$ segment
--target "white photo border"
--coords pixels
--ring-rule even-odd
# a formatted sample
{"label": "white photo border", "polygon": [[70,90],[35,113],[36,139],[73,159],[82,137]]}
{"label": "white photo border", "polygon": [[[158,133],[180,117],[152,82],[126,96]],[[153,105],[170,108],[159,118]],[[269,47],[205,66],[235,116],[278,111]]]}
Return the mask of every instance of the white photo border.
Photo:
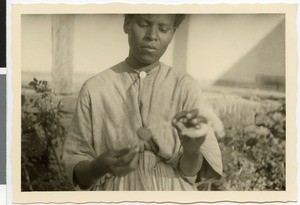
{"label": "white photo border", "polygon": [[[184,203],[232,201],[233,202],[255,202],[296,201],[297,182],[296,173],[296,111],[296,89],[297,53],[296,32],[297,8],[296,4],[260,4],[259,6],[255,4],[240,4],[236,5],[222,4],[207,5],[191,4],[170,5],[146,4],[109,3],[100,5],[96,4],[75,5],[65,4],[12,4],[12,71],[8,73],[8,78],[11,73],[13,94],[12,109],[13,115],[12,119],[13,123],[12,132],[12,144],[8,151],[10,152],[12,176],[10,180],[12,184],[12,201],[15,203],[32,203],[41,202],[45,203],[50,202],[54,203],[71,202],[77,203],[100,202],[155,202],[159,203],[168,202]],[[199,192],[179,192],[175,191],[171,192],[94,192],[66,192],[21,192],[21,124],[20,120],[21,112],[20,108],[21,106],[21,15],[26,14],[69,14],[81,13],[89,14],[136,13],[175,13],[204,14],[237,13],[257,14],[258,13],[284,13],[286,22],[286,117],[287,121],[286,128],[286,168],[286,191],[261,191],[243,192],[239,191]]]}

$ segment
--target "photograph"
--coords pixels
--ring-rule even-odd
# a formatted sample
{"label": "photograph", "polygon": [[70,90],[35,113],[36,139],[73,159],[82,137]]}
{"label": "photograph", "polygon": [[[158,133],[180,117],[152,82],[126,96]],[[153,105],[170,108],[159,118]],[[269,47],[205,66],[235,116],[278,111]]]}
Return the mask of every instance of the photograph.
{"label": "photograph", "polygon": [[[131,197],[138,193],[126,191],[146,191],[154,196],[162,196],[167,193],[191,193],[198,201],[205,195],[213,193],[229,200],[243,201],[242,197],[228,194],[235,192],[260,195],[266,191],[279,197],[290,196],[289,200],[295,200],[296,191],[291,180],[296,180],[295,169],[291,167],[296,158],[294,145],[296,140],[293,114],[294,99],[295,79],[288,80],[296,70],[295,60],[286,54],[295,52],[287,37],[292,41],[294,28],[286,11],[277,11],[262,9],[257,11],[241,9],[206,12],[200,8],[198,12],[191,12],[187,9],[175,9],[171,12],[128,8],[109,12],[93,12],[97,9],[77,11],[75,5],[63,12],[66,7],[60,6],[61,10],[54,12],[54,5],[47,11],[24,5],[18,5],[14,21],[19,30],[14,47],[19,49],[15,59],[17,63],[13,74],[14,90],[14,96],[18,100],[14,105],[16,125],[15,138],[19,150],[13,156],[18,159],[13,163],[19,175],[13,184],[18,193],[14,196],[25,196],[29,194],[59,194],[65,201],[78,192],[102,197],[92,199],[102,201],[103,194],[111,196],[122,193],[134,201],[140,201]],[[264,196],[259,196],[258,201],[264,200]],[[89,198],[84,198],[83,202],[89,202]],[[173,199],[163,198],[169,202]],[[107,201],[116,201],[111,198]]]}

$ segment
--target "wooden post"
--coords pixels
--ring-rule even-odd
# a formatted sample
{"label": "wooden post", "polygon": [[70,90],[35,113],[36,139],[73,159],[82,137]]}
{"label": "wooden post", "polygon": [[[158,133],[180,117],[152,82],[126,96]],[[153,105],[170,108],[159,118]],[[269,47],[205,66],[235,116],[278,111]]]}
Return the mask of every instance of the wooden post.
{"label": "wooden post", "polygon": [[187,41],[189,25],[189,16],[187,15],[185,20],[182,23],[175,33],[174,44],[173,65],[174,69],[185,72],[187,71],[187,47],[188,41]]}
{"label": "wooden post", "polygon": [[73,92],[73,42],[74,20],[74,15],[52,15],[52,86],[55,92],[61,94],[69,94]]}

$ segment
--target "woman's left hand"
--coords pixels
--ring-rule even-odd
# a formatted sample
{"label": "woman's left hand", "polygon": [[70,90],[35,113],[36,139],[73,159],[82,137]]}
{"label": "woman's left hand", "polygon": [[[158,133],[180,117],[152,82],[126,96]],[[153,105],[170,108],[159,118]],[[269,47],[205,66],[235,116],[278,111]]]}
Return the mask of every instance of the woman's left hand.
{"label": "woman's left hand", "polygon": [[185,154],[191,154],[198,153],[200,147],[203,143],[208,132],[208,128],[207,121],[204,117],[199,115],[199,113],[198,109],[193,109],[195,110],[187,111],[183,111],[179,113],[176,114],[172,121],[172,125],[176,128]]}

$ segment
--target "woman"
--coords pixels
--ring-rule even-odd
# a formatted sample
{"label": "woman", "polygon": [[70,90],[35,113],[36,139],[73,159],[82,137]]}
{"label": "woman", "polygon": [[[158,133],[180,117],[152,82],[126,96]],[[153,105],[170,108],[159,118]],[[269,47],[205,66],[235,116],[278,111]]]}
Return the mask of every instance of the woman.
{"label": "woman", "polygon": [[67,171],[75,186],[80,189],[99,190],[197,190],[195,182],[213,177],[222,177],[222,164],[220,151],[213,130],[210,125],[218,132],[222,131],[222,124],[211,108],[202,101],[196,81],[187,75],[175,72],[172,68],[158,61],[166,50],[185,15],[145,14],[125,15],[123,30],[127,34],[130,48],[128,58],[122,62],[89,79],[83,86],[80,92],[71,130],[66,139],[63,155]]}

